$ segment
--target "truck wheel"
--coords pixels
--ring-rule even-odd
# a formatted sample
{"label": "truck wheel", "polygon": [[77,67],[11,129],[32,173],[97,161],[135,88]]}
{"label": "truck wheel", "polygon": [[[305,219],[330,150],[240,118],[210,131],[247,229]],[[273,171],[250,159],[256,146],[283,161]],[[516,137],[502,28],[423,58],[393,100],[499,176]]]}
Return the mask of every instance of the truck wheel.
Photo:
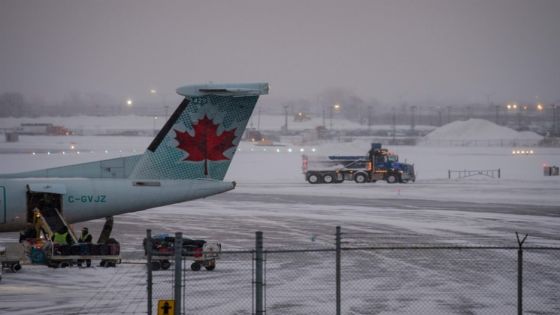
{"label": "truck wheel", "polygon": [[165,260],[161,262],[161,268],[164,270],[168,270],[170,268],[171,264],[168,260]]}
{"label": "truck wheel", "polygon": [[312,184],[317,184],[319,182],[319,178],[317,174],[311,174],[307,177],[307,181]]}
{"label": "truck wheel", "polygon": [[205,266],[205,268],[207,271],[211,271],[215,269],[215,264],[211,265]]}
{"label": "truck wheel", "polygon": [[191,265],[191,270],[194,271],[199,271],[201,268],[201,264],[197,262],[193,262]]}
{"label": "truck wheel", "polygon": [[11,265],[10,270],[15,273],[16,272],[20,270],[21,270],[22,267],[21,266],[19,263],[14,263],[16,264]]}
{"label": "truck wheel", "polygon": [[388,175],[386,179],[387,183],[388,183],[392,184],[397,182],[397,177],[395,175],[391,174],[389,175]]}
{"label": "truck wheel", "polygon": [[66,268],[71,266],[71,264],[70,263],[66,261],[62,261],[61,263],[60,261],[59,267],[62,268]]}
{"label": "truck wheel", "polygon": [[333,183],[334,179],[334,176],[333,175],[328,173],[323,176],[323,182],[328,184]]}
{"label": "truck wheel", "polygon": [[357,183],[365,183],[367,181],[367,177],[366,174],[362,173],[356,173],[354,177],[354,181]]}

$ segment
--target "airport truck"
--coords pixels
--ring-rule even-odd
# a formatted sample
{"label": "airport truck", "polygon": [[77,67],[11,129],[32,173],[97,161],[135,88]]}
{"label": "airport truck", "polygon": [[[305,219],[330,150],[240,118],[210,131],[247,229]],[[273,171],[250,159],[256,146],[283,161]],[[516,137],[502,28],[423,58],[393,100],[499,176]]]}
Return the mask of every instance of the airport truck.
{"label": "airport truck", "polygon": [[414,182],[416,178],[413,164],[399,162],[397,155],[390,152],[378,143],[372,143],[368,154],[364,156],[341,156],[335,155],[326,157],[308,156],[304,155],[303,160],[302,169],[306,180],[312,184],[326,183],[324,184],[341,183],[347,180],[352,180],[358,183],[375,182],[382,179],[388,183],[401,183]]}

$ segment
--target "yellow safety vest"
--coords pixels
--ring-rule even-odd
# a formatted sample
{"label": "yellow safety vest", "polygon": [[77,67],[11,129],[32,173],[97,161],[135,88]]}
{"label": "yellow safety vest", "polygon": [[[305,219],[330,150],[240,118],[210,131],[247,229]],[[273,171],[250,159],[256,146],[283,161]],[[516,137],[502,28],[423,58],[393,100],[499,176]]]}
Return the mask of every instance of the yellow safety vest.
{"label": "yellow safety vest", "polygon": [[87,238],[91,235],[88,233],[84,234],[83,233],[80,237],[79,242],[86,242]]}
{"label": "yellow safety vest", "polygon": [[66,245],[68,244],[67,241],[68,232],[67,232],[63,234],[56,232],[54,235],[54,243],[56,243],[62,245]]}

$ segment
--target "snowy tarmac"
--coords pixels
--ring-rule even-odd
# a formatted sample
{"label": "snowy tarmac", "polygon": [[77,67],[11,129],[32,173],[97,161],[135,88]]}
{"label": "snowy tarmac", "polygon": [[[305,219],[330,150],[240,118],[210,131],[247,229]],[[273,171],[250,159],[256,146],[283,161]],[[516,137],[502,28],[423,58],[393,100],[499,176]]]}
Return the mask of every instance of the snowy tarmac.
{"label": "snowy tarmac", "polygon": [[[314,185],[306,184],[301,173],[301,153],[268,151],[243,143],[232,164],[226,179],[238,182],[235,190],[218,196],[115,217],[114,236],[120,241],[125,261],[142,262],[141,243],[148,227],[155,233],[172,233],[179,231],[194,238],[220,240],[227,251],[248,250],[254,246],[254,232],[264,231],[265,247],[269,249],[308,249],[333,248],[335,226],[341,226],[348,246],[457,244],[475,246],[495,245],[516,246],[515,232],[530,234],[526,245],[559,245],[560,211],[560,178],[542,176],[542,163],[559,165],[560,149],[536,149],[537,154],[530,156],[511,156],[511,148],[417,147],[392,147],[400,156],[414,162],[419,176],[416,183],[392,185],[386,183]],[[515,312],[515,251],[493,251],[453,254],[428,251],[420,255],[401,252],[385,253],[360,251],[348,253],[344,261],[343,314],[490,314]],[[81,314],[145,313],[145,270],[141,264],[123,264],[114,269],[51,269],[41,266],[25,266],[21,272],[14,274],[6,272],[0,285],[0,312],[10,314]],[[316,314],[333,313],[334,255],[328,253],[269,257],[267,304],[269,314]],[[197,290],[187,291],[191,299],[189,314],[245,314],[251,312],[251,257],[225,257],[213,273],[187,273],[197,284]],[[74,137],[71,141],[82,147],[85,139],[93,153],[37,154],[24,153],[0,154],[0,173],[61,165],[117,156],[142,152],[145,142],[133,137],[121,153],[111,137]],[[527,307],[537,313],[559,313],[559,269],[555,268],[559,253],[546,253],[533,256],[538,272],[528,267]],[[478,177],[447,180],[447,170],[454,166],[461,169],[498,168],[502,170],[502,179]],[[24,150],[26,146],[60,150],[68,145],[64,137],[22,137],[17,150]],[[336,152],[360,153],[365,143],[327,144],[315,147],[318,155]],[[94,236],[99,234],[103,220],[75,225],[89,227]],[[17,240],[17,233],[0,234],[0,242]],[[0,143],[0,147],[9,151],[11,144]]]}

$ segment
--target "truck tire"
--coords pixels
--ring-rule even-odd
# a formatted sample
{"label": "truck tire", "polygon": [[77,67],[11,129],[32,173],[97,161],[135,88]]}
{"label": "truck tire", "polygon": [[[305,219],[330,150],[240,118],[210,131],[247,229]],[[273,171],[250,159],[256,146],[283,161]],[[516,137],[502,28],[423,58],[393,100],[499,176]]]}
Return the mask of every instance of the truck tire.
{"label": "truck tire", "polygon": [[367,180],[367,175],[364,173],[363,173],[359,172],[361,173],[356,173],[354,176],[354,181],[357,183],[365,183]]}
{"label": "truck tire", "polygon": [[397,176],[393,174],[389,174],[386,179],[387,183],[392,184],[396,183],[398,180]]}
{"label": "truck tire", "polygon": [[329,173],[323,175],[323,182],[327,184],[330,184],[334,182],[335,180],[335,176],[333,174]]}
{"label": "truck tire", "polygon": [[194,271],[199,271],[201,268],[201,264],[197,262],[193,262],[191,265],[191,270]]}
{"label": "truck tire", "polygon": [[63,261],[59,263],[59,267],[62,268],[66,268],[71,266],[71,263],[67,261]]}
{"label": "truck tire", "polygon": [[15,273],[16,272],[17,272],[23,268],[21,267],[20,263],[15,263],[11,265],[10,270]]}
{"label": "truck tire", "polygon": [[311,184],[318,184],[320,179],[318,174],[312,173],[307,176],[307,181]]}
{"label": "truck tire", "polygon": [[171,264],[168,260],[165,260],[161,261],[161,269],[164,270],[168,270],[170,268]]}

